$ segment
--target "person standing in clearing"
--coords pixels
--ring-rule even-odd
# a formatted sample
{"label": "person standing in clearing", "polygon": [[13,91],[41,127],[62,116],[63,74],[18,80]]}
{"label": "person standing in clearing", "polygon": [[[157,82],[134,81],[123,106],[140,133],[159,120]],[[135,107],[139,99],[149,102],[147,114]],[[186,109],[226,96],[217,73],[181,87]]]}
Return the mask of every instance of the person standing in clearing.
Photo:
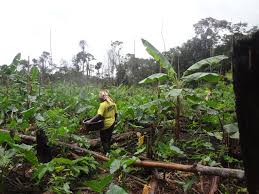
{"label": "person standing in clearing", "polygon": [[104,126],[101,130],[100,128],[100,136],[103,148],[103,150],[105,154],[109,152],[110,152],[110,147],[112,134],[115,124],[116,119],[117,121],[117,107],[115,103],[111,98],[109,95],[107,90],[101,90],[99,93],[99,99],[101,102],[96,116],[86,122],[89,123],[90,123],[97,120],[103,119],[104,121]]}

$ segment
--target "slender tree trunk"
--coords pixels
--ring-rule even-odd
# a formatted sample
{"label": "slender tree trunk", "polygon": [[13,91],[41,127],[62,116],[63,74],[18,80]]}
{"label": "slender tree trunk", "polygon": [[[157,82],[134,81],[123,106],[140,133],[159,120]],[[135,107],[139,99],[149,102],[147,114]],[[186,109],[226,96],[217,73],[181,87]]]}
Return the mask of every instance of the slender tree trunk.
{"label": "slender tree trunk", "polygon": [[[176,112],[175,127],[174,126],[175,131],[174,131],[176,139],[179,139],[180,135],[180,129],[181,131],[180,122],[181,106],[180,96],[177,96],[176,103]],[[179,78],[177,78],[179,81],[180,77],[180,69],[179,58],[179,54],[178,57],[178,62],[177,67],[178,65],[177,72],[177,77]],[[179,88],[179,83],[177,83],[177,88]]]}
{"label": "slender tree trunk", "polygon": [[84,76],[85,68],[85,63],[83,61],[82,70]]}
{"label": "slender tree trunk", "polygon": [[86,69],[87,73],[87,77],[88,79],[90,75],[89,68],[89,64],[87,62],[87,71]]}

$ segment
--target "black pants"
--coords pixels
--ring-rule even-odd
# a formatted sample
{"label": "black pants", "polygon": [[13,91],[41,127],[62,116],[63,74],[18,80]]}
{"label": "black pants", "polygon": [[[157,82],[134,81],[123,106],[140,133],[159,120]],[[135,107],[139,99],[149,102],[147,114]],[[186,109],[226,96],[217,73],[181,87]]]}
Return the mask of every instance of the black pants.
{"label": "black pants", "polygon": [[107,129],[104,130],[100,130],[100,137],[102,144],[104,153],[107,154],[105,153],[110,152],[111,139],[113,130],[114,128],[115,122],[112,126]]}

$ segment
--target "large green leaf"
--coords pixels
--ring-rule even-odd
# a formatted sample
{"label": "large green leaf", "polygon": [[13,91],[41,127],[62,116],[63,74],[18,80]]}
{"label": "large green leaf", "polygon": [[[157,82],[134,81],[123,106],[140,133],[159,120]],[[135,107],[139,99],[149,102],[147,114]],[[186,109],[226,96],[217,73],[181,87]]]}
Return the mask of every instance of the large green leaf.
{"label": "large green leaf", "polygon": [[109,190],[108,189],[107,194],[127,194],[127,193],[124,189],[117,185],[113,184],[111,184]]}
{"label": "large green leaf", "polygon": [[200,103],[204,101],[201,97],[199,97],[195,94],[189,93],[189,95],[184,96],[189,99],[192,103],[196,104]]}
{"label": "large green leaf", "polygon": [[29,145],[23,144],[15,144],[13,139],[12,139],[8,133],[4,133],[0,132],[0,143],[5,142],[6,142],[16,151],[20,154],[29,162],[33,165],[37,165],[38,164],[38,160],[37,157],[33,151],[33,147]]}
{"label": "large green leaf", "polygon": [[31,76],[32,82],[38,81],[37,80],[39,75],[39,71],[37,67],[35,66],[34,65],[31,69]]}
{"label": "large green leaf", "polygon": [[216,56],[208,58],[202,60],[197,62],[188,68],[184,73],[184,75],[186,75],[190,73],[200,69],[201,68],[209,65],[211,66],[216,65],[223,60],[228,58],[227,56],[223,55],[219,55],[217,56]]}
{"label": "large green leaf", "polygon": [[58,164],[71,165],[73,164],[72,160],[66,158],[60,157],[62,158],[56,158],[52,159],[52,161],[50,162]]}
{"label": "large green leaf", "polygon": [[204,80],[210,82],[218,82],[220,79],[220,75],[215,73],[214,73],[198,72],[196,73],[195,73],[185,76],[182,77],[182,80],[185,82],[189,82],[193,81]]}
{"label": "large green leaf", "polygon": [[170,149],[175,153],[182,155],[184,155],[184,153],[181,149],[174,145],[174,139],[171,139],[169,143]]}
{"label": "large green leaf", "polygon": [[4,132],[0,132],[0,144],[2,144],[4,142],[10,143],[8,144],[14,143],[14,141],[11,137],[9,133]]}
{"label": "large green leaf", "polygon": [[167,96],[173,97],[177,97],[177,96],[181,95],[183,89],[171,89],[167,94]]}
{"label": "large green leaf", "polygon": [[221,141],[223,139],[223,135],[222,132],[207,132],[208,135],[212,137],[214,137],[219,140]]}
{"label": "large green leaf", "polygon": [[26,110],[20,113],[24,114],[23,115],[24,119],[28,119],[34,115],[36,111],[36,108],[34,107],[31,108]]}
{"label": "large green leaf", "polygon": [[142,39],[142,42],[145,47],[146,47],[146,51],[158,62],[159,62],[160,66],[168,71],[169,75],[174,75],[176,74],[172,66],[166,57],[160,52],[150,43],[146,40]]}
{"label": "large green leaf", "polygon": [[36,120],[41,122],[45,121],[44,117],[40,114],[42,113],[37,113],[35,116],[35,118]]}
{"label": "large green leaf", "polygon": [[54,170],[54,166],[53,163],[49,162],[50,163],[42,164],[36,168],[34,172],[33,171],[33,176],[35,179],[36,177],[39,182],[43,177],[44,177],[47,172],[52,172]]}
{"label": "large green leaf", "polygon": [[233,133],[238,132],[239,128],[238,130],[238,124],[236,123],[232,123],[230,124],[224,125],[223,127],[226,132],[230,134]]}
{"label": "large green leaf", "polygon": [[227,56],[223,55],[217,55],[219,56],[210,57],[197,62],[188,68],[184,73],[184,75],[186,75],[197,70],[198,70],[203,67],[208,66],[212,66],[217,65],[223,60],[228,58]]}
{"label": "large green leaf", "polygon": [[230,135],[229,137],[233,139],[239,139],[239,133],[238,124],[236,123],[230,123],[232,124],[224,125],[224,127],[223,127],[226,132]]}
{"label": "large green leaf", "polygon": [[18,53],[14,58],[12,62],[12,65],[17,66],[19,64],[21,57],[21,53]]}
{"label": "large green leaf", "polygon": [[167,74],[161,73],[155,73],[157,74],[153,74],[139,82],[139,84],[148,83],[153,83],[153,82],[166,80],[168,78]]}
{"label": "large green leaf", "polygon": [[128,166],[129,166],[136,162],[136,161],[140,159],[134,156],[131,158],[123,160],[121,165],[122,165],[125,170]]}
{"label": "large green leaf", "polygon": [[9,165],[10,165],[14,155],[16,154],[14,153],[16,153],[14,149],[10,149],[6,150],[1,146],[0,147],[0,170],[1,168],[5,168]]}
{"label": "large green leaf", "polygon": [[112,174],[119,169],[120,169],[121,165],[121,161],[116,159],[111,163],[110,168],[110,173]]}
{"label": "large green leaf", "polygon": [[229,136],[230,138],[235,139],[239,139],[240,137],[240,136],[239,132],[237,132]]}
{"label": "large green leaf", "polygon": [[25,159],[33,165],[35,166],[38,165],[38,160],[36,155],[33,151],[33,147],[29,145],[23,144],[12,144],[11,146],[21,154],[23,155]]}
{"label": "large green leaf", "polygon": [[68,182],[66,182],[65,184],[64,182],[63,189],[65,193],[73,193],[70,191],[70,187]]}
{"label": "large green leaf", "polygon": [[113,176],[110,173],[110,175],[103,177],[100,178],[96,180],[87,181],[86,180],[85,185],[89,187],[94,191],[100,193],[104,190],[107,185],[110,184],[111,180],[112,181]]}

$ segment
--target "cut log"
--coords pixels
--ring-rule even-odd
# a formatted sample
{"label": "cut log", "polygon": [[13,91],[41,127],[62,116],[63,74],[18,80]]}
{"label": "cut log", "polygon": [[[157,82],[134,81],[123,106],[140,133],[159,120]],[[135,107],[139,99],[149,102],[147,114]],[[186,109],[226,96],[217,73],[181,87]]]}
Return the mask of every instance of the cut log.
{"label": "cut log", "polygon": [[[126,132],[121,134],[117,134],[112,137],[112,142],[118,142],[123,141],[129,138],[132,138],[136,133],[136,131],[129,131],[131,132]],[[32,136],[25,135],[23,134],[19,134],[20,138],[26,141],[31,142],[36,142],[36,137]],[[99,138],[95,139],[89,139],[89,141],[90,147],[94,148],[99,146],[101,145],[100,140]],[[1,129],[0,130],[0,131],[9,133],[11,132],[9,130]]]}
{"label": "cut log", "polygon": [[[133,163],[133,165],[137,167],[154,168],[158,168],[172,170],[186,171],[187,172],[198,173],[207,175],[211,175],[223,177],[230,177],[239,179],[243,179],[244,177],[244,171],[239,169],[222,168],[218,167],[211,167],[198,164],[190,165],[168,162],[152,161],[148,160],[139,160]],[[109,158],[97,152],[89,150],[79,147],[75,145],[68,144],[63,142],[57,141],[56,143],[57,145],[61,145],[68,148],[73,150],[78,153],[85,154],[85,153],[93,155],[96,158],[100,160],[107,161],[109,160]],[[33,140],[34,138],[30,136],[29,137],[24,135],[19,135],[22,139],[24,138]],[[5,130],[0,130],[0,131],[9,133],[9,131]]]}

